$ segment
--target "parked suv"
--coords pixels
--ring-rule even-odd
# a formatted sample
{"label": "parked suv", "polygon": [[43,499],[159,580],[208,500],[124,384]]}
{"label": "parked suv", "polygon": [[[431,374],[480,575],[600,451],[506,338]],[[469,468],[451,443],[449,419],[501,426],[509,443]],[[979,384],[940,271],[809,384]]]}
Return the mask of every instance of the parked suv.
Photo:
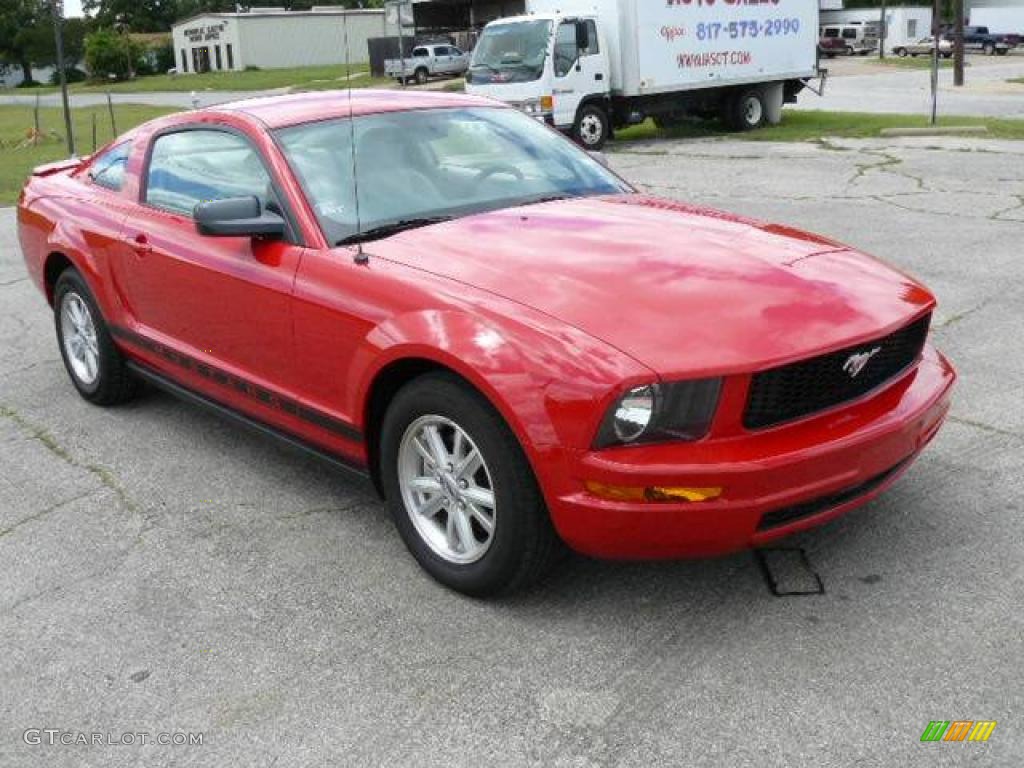
{"label": "parked suv", "polygon": [[856,22],[847,24],[830,24],[821,26],[818,49],[820,53],[830,58],[840,54],[847,55],[866,55],[878,49],[879,42],[878,23],[864,23]]}

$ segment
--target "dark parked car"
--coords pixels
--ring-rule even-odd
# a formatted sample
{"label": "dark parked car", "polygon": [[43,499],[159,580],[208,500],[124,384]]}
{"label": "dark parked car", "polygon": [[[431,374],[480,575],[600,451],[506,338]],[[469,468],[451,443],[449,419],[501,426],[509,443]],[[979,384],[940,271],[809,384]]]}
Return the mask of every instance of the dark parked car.
{"label": "dark parked car", "polygon": [[964,31],[964,47],[967,52],[981,52],[987,55],[1006,55],[1013,46],[1007,41],[1006,36],[990,34],[987,27],[979,27],[965,26]]}

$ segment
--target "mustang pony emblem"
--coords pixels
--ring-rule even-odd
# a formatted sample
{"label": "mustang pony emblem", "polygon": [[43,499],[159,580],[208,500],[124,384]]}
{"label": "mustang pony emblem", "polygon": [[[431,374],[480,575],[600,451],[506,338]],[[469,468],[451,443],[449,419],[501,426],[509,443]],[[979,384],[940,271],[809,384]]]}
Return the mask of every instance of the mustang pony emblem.
{"label": "mustang pony emblem", "polygon": [[856,378],[874,356],[881,351],[881,347],[875,347],[869,351],[851,355],[843,365],[843,370],[849,374],[851,378]]}

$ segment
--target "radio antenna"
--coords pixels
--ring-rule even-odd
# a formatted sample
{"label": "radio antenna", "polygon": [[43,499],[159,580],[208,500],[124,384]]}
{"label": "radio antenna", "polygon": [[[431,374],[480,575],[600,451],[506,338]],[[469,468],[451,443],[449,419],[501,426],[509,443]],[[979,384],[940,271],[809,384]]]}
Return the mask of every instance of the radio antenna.
{"label": "radio antenna", "polygon": [[[357,160],[353,105],[352,98],[352,78],[348,26],[348,9],[342,10],[344,37],[345,63],[347,86],[348,114],[349,121],[351,174],[354,194],[354,206],[357,234],[362,231],[359,201],[359,194],[357,170]],[[367,264],[368,256],[364,253],[362,243],[357,241],[354,261],[358,264]]]}

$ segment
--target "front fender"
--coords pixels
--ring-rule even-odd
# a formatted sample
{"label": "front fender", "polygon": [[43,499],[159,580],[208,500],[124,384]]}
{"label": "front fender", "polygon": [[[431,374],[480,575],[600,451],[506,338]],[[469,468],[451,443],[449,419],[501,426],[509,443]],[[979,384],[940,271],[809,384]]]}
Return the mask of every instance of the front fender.
{"label": "front fender", "polygon": [[[651,378],[651,372],[625,355],[578,330],[541,315],[529,323],[479,311],[458,309],[436,309],[408,312],[389,319],[370,332],[353,365],[355,380],[353,412],[363,414],[376,381],[389,366],[406,359],[426,360],[452,370],[477,388],[502,415],[535,463],[565,449],[583,449],[592,441],[593,431],[608,396],[624,380]],[[523,308],[517,306],[516,314],[523,318]]]}

